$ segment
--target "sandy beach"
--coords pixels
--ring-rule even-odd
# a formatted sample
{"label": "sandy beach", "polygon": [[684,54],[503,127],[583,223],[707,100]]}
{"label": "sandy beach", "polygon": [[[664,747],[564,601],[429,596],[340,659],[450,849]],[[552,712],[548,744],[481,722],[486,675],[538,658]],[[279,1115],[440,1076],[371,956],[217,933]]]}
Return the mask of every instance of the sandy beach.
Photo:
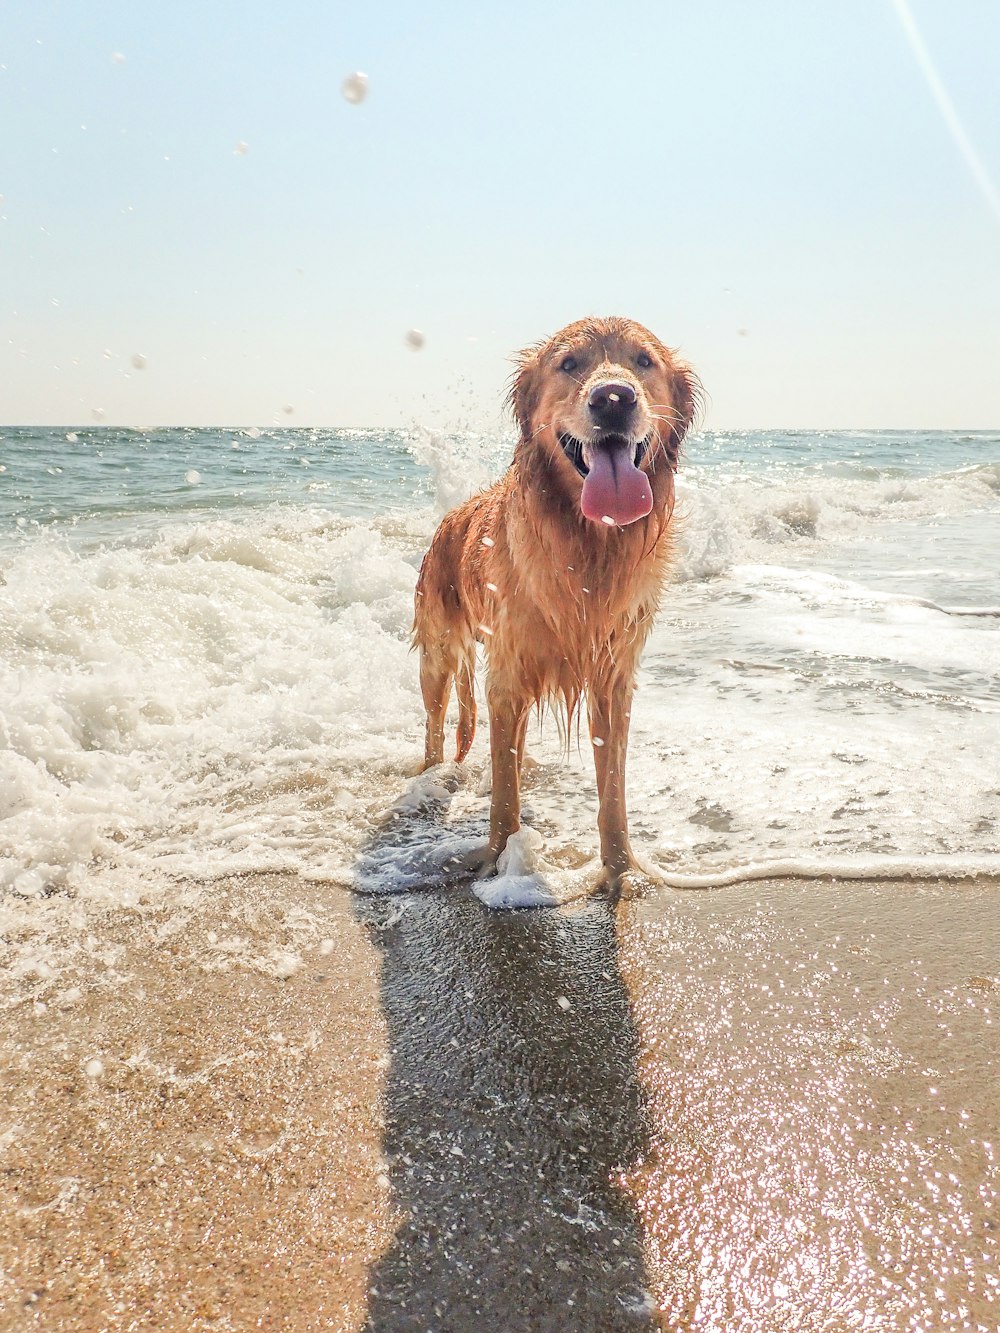
{"label": "sandy beach", "polygon": [[619,903],[581,902],[558,911],[490,913],[464,889],[373,900],[285,875],[189,885],[183,912],[141,892],[127,911],[83,898],[88,969],[3,975],[0,1296],[3,1329],[624,1329],[829,1330],[996,1329],[1000,1310],[997,1200],[998,883],[762,883],[711,892],[664,892]]}

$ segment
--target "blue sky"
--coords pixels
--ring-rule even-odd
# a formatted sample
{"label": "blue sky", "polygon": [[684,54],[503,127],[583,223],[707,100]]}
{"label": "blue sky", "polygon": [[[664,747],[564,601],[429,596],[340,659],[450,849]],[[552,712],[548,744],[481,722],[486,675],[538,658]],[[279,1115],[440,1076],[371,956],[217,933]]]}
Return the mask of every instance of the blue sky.
{"label": "blue sky", "polygon": [[[631,314],[690,357],[709,391],[708,427],[997,427],[1000,423],[1000,221],[963,158],[925,81],[890,0],[665,0],[639,7],[595,3],[413,4],[133,3],[5,0],[0,26],[0,421],[85,424],[99,408],[109,424],[493,425],[513,350],[585,314]],[[1000,6],[993,0],[911,0],[910,8],[967,133],[994,182],[1000,177]],[[370,94],[359,107],[341,97],[341,80],[354,69],[368,73]],[[427,335],[421,352],[404,345],[412,326]]]}

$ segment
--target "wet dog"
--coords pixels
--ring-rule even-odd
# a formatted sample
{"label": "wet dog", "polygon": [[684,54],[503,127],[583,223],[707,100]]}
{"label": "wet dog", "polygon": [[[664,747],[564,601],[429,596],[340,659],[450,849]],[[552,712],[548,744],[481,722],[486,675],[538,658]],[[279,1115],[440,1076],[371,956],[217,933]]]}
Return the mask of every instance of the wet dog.
{"label": "wet dog", "polygon": [[520,782],[527,718],[532,705],[564,706],[569,723],[586,701],[596,771],[603,880],[612,887],[636,864],[629,842],[624,785],[630,713],[638,659],[656,613],[671,560],[670,524],[679,451],[697,408],[699,389],[691,368],[642,326],[624,318],[582,319],[521,354],[508,398],[520,432],[511,467],[496,484],[445,515],[421,566],[415,601],[414,642],[420,653],[420,681],[426,713],[425,769],[443,761],[445,716],[453,680],[459,701],[456,759],[466,758],[477,726],[474,678],[477,642],[486,647],[492,776],[490,838],[478,862],[482,874],[492,870],[510,835],[520,828]]}

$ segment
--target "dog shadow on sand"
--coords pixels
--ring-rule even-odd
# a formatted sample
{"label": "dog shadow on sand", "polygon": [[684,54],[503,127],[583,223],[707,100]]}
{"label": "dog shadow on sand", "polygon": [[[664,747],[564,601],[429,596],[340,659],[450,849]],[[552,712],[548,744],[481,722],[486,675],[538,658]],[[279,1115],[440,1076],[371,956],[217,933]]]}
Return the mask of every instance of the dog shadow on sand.
{"label": "dog shadow on sand", "polygon": [[[592,1330],[596,1333],[652,1327],[640,1229],[634,1203],[617,1187],[616,1178],[642,1158],[646,1138],[644,1100],[637,1069],[638,1040],[619,966],[614,906],[605,898],[588,898],[558,909],[493,911],[479,903],[465,879],[402,893],[356,895],[354,912],[381,954],[381,1001],[387,1023],[390,1061],[386,1079],[384,1151],[395,1205],[403,1216],[391,1246],[369,1274],[368,1333],[402,1330]],[[482,835],[481,821],[443,825],[440,816],[448,795],[438,792],[439,801],[390,811],[359,859],[360,882],[373,884],[373,867],[413,863],[405,849],[440,838],[445,848]]]}

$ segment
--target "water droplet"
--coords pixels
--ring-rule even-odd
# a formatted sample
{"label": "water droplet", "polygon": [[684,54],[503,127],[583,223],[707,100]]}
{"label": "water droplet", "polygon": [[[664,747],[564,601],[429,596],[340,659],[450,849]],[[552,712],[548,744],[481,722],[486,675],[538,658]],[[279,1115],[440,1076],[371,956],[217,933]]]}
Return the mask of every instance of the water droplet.
{"label": "water droplet", "polygon": [[147,359],[145,355],[137,352],[132,355],[131,362],[132,366],[139,371],[147,367]]}
{"label": "water droplet", "polygon": [[358,105],[366,98],[368,90],[368,77],[364,72],[356,71],[345,78],[342,83],[341,90],[343,96],[351,105]]}
{"label": "water droplet", "polygon": [[185,475],[185,479],[188,484],[193,486],[201,483],[201,474],[196,470],[191,468]]}
{"label": "water droplet", "polygon": [[87,1077],[93,1079],[100,1078],[104,1072],[104,1067],[101,1059],[93,1058],[86,1063],[84,1067],[84,1072]]}
{"label": "water droplet", "polygon": [[426,339],[424,333],[420,330],[416,328],[412,328],[405,334],[405,340],[408,347],[412,350],[421,350],[425,345]]}
{"label": "water droplet", "polygon": [[246,141],[238,141],[233,151],[234,155],[243,156],[247,155],[249,151],[249,145]]}

